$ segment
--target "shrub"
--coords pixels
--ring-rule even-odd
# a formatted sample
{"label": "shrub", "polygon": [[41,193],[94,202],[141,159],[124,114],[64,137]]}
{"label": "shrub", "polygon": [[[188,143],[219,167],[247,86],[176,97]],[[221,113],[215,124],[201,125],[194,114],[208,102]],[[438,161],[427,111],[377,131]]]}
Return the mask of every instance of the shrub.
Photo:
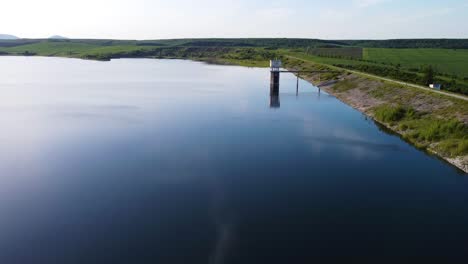
{"label": "shrub", "polygon": [[[334,84],[333,89],[340,92],[344,92],[355,88],[357,87],[357,84],[349,79],[338,82],[335,86]],[[321,76],[325,78],[326,79],[330,79],[325,74],[322,75],[324,76]]]}
{"label": "shrub", "polygon": [[437,145],[436,150],[442,153],[443,154],[448,155],[452,157],[467,155],[468,153],[468,139],[451,139],[443,141]]}
{"label": "shrub", "polygon": [[[402,120],[409,111],[405,108],[401,106],[396,106],[396,107],[388,105],[382,105],[384,106],[377,107],[375,110],[375,117],[379,120],[385,122],[394,122]],[[414,112],[413,110],[410,111]]]}
{"label": "shrub", "polygon": [[464,137],[468,134],[468,130],[466,126],[462,123],[457,120],[451,119],[453,120],[436,120],[432,121],[429,125],[420,129],[420,134],[419,139],[429,141],[434,141],[442,139],[457,137]]}
{"label": "shrub", "polygon": [[408,130],[409,126],[408,128],[408,125],[404,124],[400,124],[399,127],[400,130],[404,131]]}

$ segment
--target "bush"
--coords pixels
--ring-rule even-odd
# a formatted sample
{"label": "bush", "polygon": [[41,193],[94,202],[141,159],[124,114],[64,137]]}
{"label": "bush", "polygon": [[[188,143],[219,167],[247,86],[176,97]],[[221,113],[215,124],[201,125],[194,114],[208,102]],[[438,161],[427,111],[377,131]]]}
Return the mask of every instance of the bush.
{"label": "bush", "polygon": [[[347,79],[342,81],[341,81],[334,85],[333,88],[335,90],[340,92],[344,92],[355,88],[357,87],[357,83],[354,82],[354,81]],[[331,77],[331,76],[327,76],[327,74],[331,74],[332,73],[328,73],[326,74],[322,74],[322,78],[327,80],[330,79],[334,79],[329,77]],[[337,76],[332,76],[334,77],[336,77]]]}
{"label": "bush", "polygon": [[467,155],[468,153],[468,139],[451,139],[443,141],[437,145],[436,150],[443,154],[448,155],[452,157]]}
{"label": "bush", "polygon": [[407,114],[408,113],[414,113],[414,110],[410,109],[407,109],[401,106],[396,106],[396,107],[388,105],[384,105],[376,108],[374,113],[376,118],[381,121],[386,122],[394,122],[402,120]]}
{"label": "bush", "polygon": [[400,124],[399,127],[400,130],[404,131],[408,130],[409,126],[408,128],[408,125],[404,124]]}
{"label": "bush", "polygon": [[463,137],[468,134],[468,130],[466,126],[458,121],[453,119],[448,121],[444,120],[435,120],[428,126],[424,129],[422,129],[419,138],[423,140],[429,141],[433,141],[456,136]]}

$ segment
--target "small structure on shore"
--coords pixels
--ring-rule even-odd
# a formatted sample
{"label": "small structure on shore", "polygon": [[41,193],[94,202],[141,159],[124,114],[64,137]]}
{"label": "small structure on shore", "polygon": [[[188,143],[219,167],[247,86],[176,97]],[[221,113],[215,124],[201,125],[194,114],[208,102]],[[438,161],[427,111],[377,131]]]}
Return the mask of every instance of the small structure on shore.
{"label": "small structure on shore", "polygon": [[430,84],[429,87],[436,90],[441,90],[442,86],[441,84]]}

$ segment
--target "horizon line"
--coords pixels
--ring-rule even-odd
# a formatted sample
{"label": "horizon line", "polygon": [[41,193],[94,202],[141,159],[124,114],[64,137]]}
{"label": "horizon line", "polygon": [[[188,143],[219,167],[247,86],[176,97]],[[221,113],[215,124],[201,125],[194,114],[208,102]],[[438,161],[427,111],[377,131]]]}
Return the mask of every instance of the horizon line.
{"label": "horizon line", "polygon": [[[5,35],[9,35],[17,38],[14,39],[0,39],[3,40],[107,40],[130,41],[144,41],[167,40],[200,40],[213,39],[224,40],[247,39],[281,39],[304,40],[313,40],[336,41],[345,41],[349,40],[354,41],[364,40],[371,41],[377,41],[400,40],[467,40],[468,37],[463,38],[439,37],[433,37],[429,38],[425,37],[403,38],[345,38],[341,39],[323,38],[315,38],[293,37],[192,37],[170,38],[148,38],[136,39],[114,38],[90,38],[82,37],[74,38],[65,37],[61,35],[54,35],[50,37],[31,38],[29,37],[19,37],[15,35],[9,34],[2,34]],[[54,36],[61,36],[64,38],[51,38]]]}

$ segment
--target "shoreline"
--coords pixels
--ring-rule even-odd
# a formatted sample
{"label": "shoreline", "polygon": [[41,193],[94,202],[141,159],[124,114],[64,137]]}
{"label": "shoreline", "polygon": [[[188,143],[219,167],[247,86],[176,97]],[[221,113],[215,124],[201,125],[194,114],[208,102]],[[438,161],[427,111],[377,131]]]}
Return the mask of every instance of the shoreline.
{"label": "shoreline", "polygon": [[[380,121],[376,119],[372,113],[370,112],[371,106],[366,104],[366,102],[359,102],[361,103],[354,102],[333,89],[334,86],[344,80],[339,80],[332,82],[326,82],[323,86],[319,84],[320,88],[336,98],[343,103],[350,106],[387,129],[398,135],[401,139],[415,147],[424,151],[441,159],[455,167],[463,173],[468,174],[468,160],[467,156],[461,157],[448,157],[436,151],[430,147],[425,148],[421,148],[417,147],[415,143],[408,140],[404,138],[405,134],[398,131],[395,127]],[[313,76],[299,76],[304,80],[317,87],[316,81]],[[346,77],[343,79],[346,80]]]}

